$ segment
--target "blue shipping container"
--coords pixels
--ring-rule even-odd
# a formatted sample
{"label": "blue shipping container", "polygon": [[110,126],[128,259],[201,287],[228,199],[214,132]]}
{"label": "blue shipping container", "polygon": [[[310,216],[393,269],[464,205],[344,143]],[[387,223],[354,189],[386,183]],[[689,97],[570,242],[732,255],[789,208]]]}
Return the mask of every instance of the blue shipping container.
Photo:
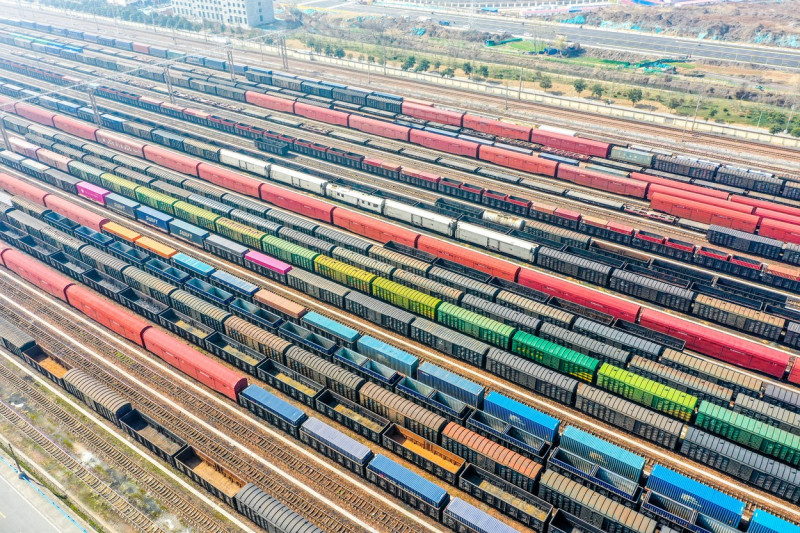
{"label": "blue shipping container", "polygon": [[424,362],[418,369],[417,374],[417,380],[432,387],[446,394],[475,407],[481,407],[484,398],[485,388],[460,376],[428,362]]}
{"label": "blue shipping container", "polygon": [[357,331],[341,324],[316,312],[311,311],[306,313],[301,320],[311,326],[315,327],[349,343],[354,343],[360,335]]}
{"label": "blue shipping container", "polygon": [[173,217],[169,215],[146,206],[140,205],[136,210],[136,218],[141,221],[150,225],[154,226],[164,232],[169,234],[169,224],[173,219]]}
{"label": "blue shipping container", "polygon": [[[466,527],[466,531],[474,531],[478,533],[518,533],[518,531],[459,498],[452,498],[446,508],[444,514],[444,520],[446,525],[455,531],[461,531],[465,528],[453,527],[456,523]],[[452,520],[454,524],[448,522]]]}
{"label": "blue shipping container", "polygon": [[578,456],[597,464],[610,471],[637,482],[641,477],[645,463],[645,459],[631,452],[572,426],[568,426],[562,434],[560,440],[560,447]]}
{"label": "blue shipping container", "polygon": [[216,269],[209,265],[185,254],[179,252],[172,257],[172,261],[178,266],[184,268],[201,276],[207,277],[213,273]]}
{"label": "blue shipping container", "polygon": [[303,411],[256,385],[250,385],[239,394],[247,399],[279,417],[288,423],[294,426],[299,426],[307,417]]}
{"label": "blue shipping container", "polygon": [[361,465],[366,465],[373,456],[373,452],[367,447],[317,418],[311,417],[306,420],[302,426],[302,430],[306,432],[314,438]]}
{"label": "blue shipping container", "polygon": [[388,458],[379,454],[374,457],[368,466],[368,469],[399,487],[431,505],[441,508],[447,500],[448,494],[444,489]]}
{"label": "blue shipping container", "polygon": [[211,279],[220,283],[240,294],[251,296],[258,292],[259,287],[227,272],[217,270],[213,274],[209,275]]}
{"label": "blue shipping container", "polygon": [[552,443],[558,430],[560,422],[556,419],[496,392],[491,392],[484,400],[484,411],[534,435]]}
{"label": "blue shipping container", "polygon": [[85,226],[80,226],[74,230],[75,232],[75,237],[105,249],[111,243],[115,242],[114,238],[108,235],[96,231]]}
{"label": "blue shipping container", "polygon": [[800,526],[791,523],[768,513],[760,509],[756,509],[754,512],[748,528],[747,533],[800,533]]}
{"label": "blue shipping container", "polygon": [[653,469],[648,479],[646,487],[654,491],[691,508],[695,509],[712,518],[735,527],[739,524],[745,507],[744,503],[730,496],[709,487],[699,482],[657,464]]}
{"label": "blue shipping container", "polygon": [[127,198],[115,193],[111,193],[106,196],[106,206],[111,210],[132,218],[136,218],[136,208],[141,204],[133,200]]}
{"label": "blue shipping container", "polygon": [[358,339],[357,346],[359,353],[367,356],[408,376],[412,376],[416,375],[418,364],[418,359],[414,356],[406,352],[367,335],[363,335]]}
{"label": "blue shipping container", "polygon": [[203,242],[210,234],[210,232],[204,229],[180,220],[171,220],[169,225],[170,233],[175,236],[198,245],[202,246]]}

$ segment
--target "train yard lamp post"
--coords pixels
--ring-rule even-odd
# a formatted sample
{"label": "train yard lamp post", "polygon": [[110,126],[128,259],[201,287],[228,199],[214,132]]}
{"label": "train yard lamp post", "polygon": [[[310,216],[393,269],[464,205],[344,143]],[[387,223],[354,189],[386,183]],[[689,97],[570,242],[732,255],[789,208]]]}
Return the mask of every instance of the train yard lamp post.
{"label": "train yard lamp post", "polygon": [[790,108],[790,113],[788,119],[786,123],[786,127],[783,133],[788,134],[791,122],[792,121],[795,110],[796,105],[792,104]]}
{"label": "train yard lamp post", "polygon": [[165,80],[167,87],[169,98],[171,104],[175,105],[175,97],[170,77],[170,72],[169,70],[170,66],[168,62],[164,68],[164,74]]}
{"label": "train yard lamp post", "polygon": [[0,114],[0,136],[2,136],[2,140],[6,149],[10,149],[9,139],[7,133],[4,122],[6,117],[5,113]]}
{"label": "train yard lamp post", "polygon": [[96,101],[95,95],[96,85],[87,85],[87,91],[89,96],[90,102],[93,112],[93,116],[95,123],[99,126],[101,125],[101,121],[99,112]]}
{"label": "train yard lamp post", "polygon": [[235,82],[236,81],[234,65],[232,41],[230,39],[226,39],[226,53],[231,81]]}

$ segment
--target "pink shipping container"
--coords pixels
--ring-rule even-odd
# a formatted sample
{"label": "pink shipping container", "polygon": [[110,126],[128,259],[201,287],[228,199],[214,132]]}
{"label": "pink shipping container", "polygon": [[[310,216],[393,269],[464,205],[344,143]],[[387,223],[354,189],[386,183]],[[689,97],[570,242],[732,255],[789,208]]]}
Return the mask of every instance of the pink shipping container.
{"label": "pink shipping container", "polygon": [[[253,263],[261,267],[258,271],[263,274],[274,277],[275,276],[269,273],[272,272],[282,276],[285,276],[292,268],[292,266],[288,264],[259,252],[252,250],[245,254],[245,260]],[[264,269],[270,272],[264,272],[263,271]]]}
{"label": "pink shipping container", "polygon": [[88,182],[79,182],[76,186],[79,196],[82,196],[101,205],[105,205],[105,197],[111,192]]}

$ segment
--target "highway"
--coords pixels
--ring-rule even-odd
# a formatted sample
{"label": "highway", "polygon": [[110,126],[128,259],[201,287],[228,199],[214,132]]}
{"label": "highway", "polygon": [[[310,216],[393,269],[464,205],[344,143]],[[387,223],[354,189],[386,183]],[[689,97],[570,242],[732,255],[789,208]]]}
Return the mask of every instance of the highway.
{"label": "highway", "polygon": [[558,33],[583,46],[636,52],[658,57],[673,56],[733,61],[781,68],[800,69],[800,50],[796,50],[723,42],[707,41],[671,36],[609,30],[571,25],[546,24],[532,20],[493,18],[482,16],[458,15],[446,12],[424,10],[419,8],[382,5],[361,5],[354,2],[343,2],[339,0],[311,0],[307,2],[300,2],[299,6],[314,9],[349,12],[356,11],[360,14],[389,15],[400,17],[430,16],[434,21],[445,20],[457,27],[469,27],[488,32],[507,32],[516,36],[546,40],[553,40]]}

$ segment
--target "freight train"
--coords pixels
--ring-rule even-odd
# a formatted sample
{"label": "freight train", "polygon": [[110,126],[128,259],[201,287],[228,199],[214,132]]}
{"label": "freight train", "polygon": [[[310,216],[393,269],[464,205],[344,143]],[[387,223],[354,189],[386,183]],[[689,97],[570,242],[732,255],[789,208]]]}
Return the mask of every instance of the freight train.
{"label": "freight train", "polygon": [[[481,159],[519,170],[535,172],[571,181],[582,180],[612,192],[638,197],[643,186],[625,178],[616,180],[613,172],[598,172],[586,169],[579,171],[567,164],[560,168],[557,162],[569,159],[545,154],[540,157],[533,155],[532,149],[543,145],[546,150],[561,154],[590,157],[596,162],[609,159],[634,170],[651,166],[654,174],[685,182],[691,181],[701,186],[726,190],[750,190],[762,198],[781,197],[800,200],[800,182],[764,172],[677,155],[654,153],[576,136],[574,132],[545,126],[533,128],[454,111],[439,109],[428,103],[413,101],[394,95],[375,92],[253,67],[238,66],[238,74],[244,74],[249,81],[236,83],[223,78],[189,72],[193,77],[175,76],[173,84],[252,104],[382,136],[414,143],[451,153]],[[115,61],[83,55],[73,49],[61,50],[64,44],[54,43],[52,47],[37,50],[114,70],[122,70]],[[227,70],[227,62],[199,56],[183,56],[185,62],[215,70]],[[143,69],[135,73],[150,80],[165,82],[163,72]],[[25,39],[18,35],[0,34],[0,41],[24,46]],[[531,142],[531,149],[508,144],[507,140]],[[173,52],[164,56],[160,50],[157,57],[174,59],[182,57],[180,53]],[[287,93],[265,94],[276,88]],[[642,174],[634,172],[629,177],[640,179]],[[380,120],[368,115],[378,112]],[[401,120],[385,122],[399,116]],[[361,114],[364,108],[372,113]]]}
{"label": "freight train", "polygon": [[[321,370],[321,363],[313,361],[314,356],[305,351],[306,355],[299,354],[305,350],[294,347],[283,350],[283,362],[307,376],[313,376],[313,379],[338,392],[340,394],[328,393],[327,400],[322,400],[322,411],[331,414],[335,410],[330,408],[330,402],[346,402],[350,399],[355,400],[363,405],[372,409],[401,425],[406,427],[435,443],[440,443],[452,452],[463,456],[466,452],[469,457],[481,457],[482,465],[493,464],[495,469],[494,473],[519,486],[531,491],[537,476],[541,473],[541,468],[531,463],[527,469],[531,469],[527,477],[524,473],[526,469],[520,469],[520,460],[511,461],[518,467],[513,469],[507,461],[501,461],[495,457],[495,453],[491,453],[485,450],[476,456],[477,450],[483,448],[473,441],[478,437],[467,437],[471,432],[463,428],[459,429],[453,422],[448,422],[445,418],[429,411],[416,411],[415,406],[398,395],[392,396],[390,392],[384,389],[385,384],[373,379],[371,383],[362,378],[357,378],[353,375],[346,377],[332,369]],[[569,447],[569,434],[570,428],[567,428],[561,438],[561,448],[555,448],[548,460],[548,470],[562,468],[567,473],[576,474],[596,485],[602,497],[596,501],[606,502],[604,494],[608,494],[612,501],[620,500],[626,492],[622,489],[631,488],[622,480],[609,474],[613,472],[606,472],[600,484],[601,479],[592,477],[589,472],[576,471],[574,466],[570,467],[569,459],[570,454],[566,451]],[[530,409],[523,405],[493,393],[480,403],[490,412],[503,417],[513,416],[516,421],[522,418],[529,421],[525,424],[534,425],[538,430],[538,434],[547,438],[554,444],[558,425],[554,420]],[[239,400],[244,405],[258,414],[296,437],[304,431],[299,426],[306,420],[300,416],[291,416],[287,413],[287,409],[276,406],[274,397],[269,397],[269,402],[256,402],[256,399],[269,393],[260,392],[256,394],[250,393],[246,399],[242,399],[242,393],[240,393]],[[674,447],[686,432],[682,425],[653,413],[649,413],[647,428],[640,426],[639,430],[634,430],[643,433],[651,433],[657,429],[659,437],[649,436],[652,440],[663,441],[671,440]],[[784,468],[776,471],[773,467],[767,474],[759,470],[759,476],[766,476],[758,479],[759,486],[763,489],[765,484],[765,479],[771,480],[769,484],[777,493],[790,500],[800,499],[800,487],[789,492],[786,480],[794,476],[793,471]],[[607,394],[595,389],[594,391],[582,384],[577,389],[577,405],[591,414],[605,418],[596,411],[602,405],[608,405],[609,399],[596,398],[596,394]],[[82,237],[83,241],[72,243],[71,247],[64,246],[64,250],[77,248],[74,244],[78,244],[76,255],[85,260],[98,260],[100,256],[90,250],[99,240],[97,236],[90,236],[85,232],[81,232],[79,226],[73,226],[73,235]],[[65,271],[75,274],[76,270],[74,259],[71,267],[65,269],[63,259],[54,260],[55,254],[47,255],[43,253],[43,242],[36,242],[28,234],[28,240],[22,243],[24,247],[29,247],[32,252]],[[701,416],[709,417],[710,421],[704,427],[709,428],[724,419],[732,428],[737,422],[729,414],[723,419],[721,412],[714,404],[703,402],[699,411]],[[244,347],[235,345],[235,341],[227,339],[228,349],[219,349],[219,337],[218,334],[214,341],[206,342],[205,346],[215,353],[224,357],[228,354],[227,359],[231,361],[231,354],[242,353]],[[694,453],[708,453],[708,449],[698,450],[692,437],[715,438],[703,432],[690,429],[687,438],[683,443],[681,450],[693,457],[692,446],[695,446]],[[31,221],[36,222],[35,218],[20,225],[26,229],[34,228],[32,233],[45,234],[63,246],[66,242],[63,237],[58,237],[57,232],[50,230],[41,231],[49,226],[45,224],[37,229]],[[416,499],[409,500],[434,517],[441,518],[442,508],[432,504],[419,501],[419,493]],[[273,345],[263,354],[270,358],[267,365],[259,364],[257,370],[276,365],[274,356],[276,352]],[[353,467],[352,454],[348,461],[341,456],[348,455],[340,450],[337,452],[335,446],[326,453],[333,453],[337,460]],[[477,415],[473,414],[472,424],[477,430],[481,423],[485,426],[492,417],[486,413],[480,413],[480,418],[474,420]],[[401,489],[407,490],[410,482],[419,491],[419,479],[404,472],[405,487],[404,489],[401,480]],[[800,457],[793,455],[786,448],[780,452],[783,459],[792,462],[800,461]],[[469,387],[462,382],[450,380],[453,391],[468,391]],[[541,479],[544,488],[540,488],[540,495],[548,496],[548,483],[553,476],[547,475]],[[48,280],[39,273],[32,275],[28,274],[29,270],[22,267],[22,276],[28,275],[27,280]],[[37,192],[29,189],[27,193],[42,195],[45,203],[53,203],[56,199],[40,190]],[[759,457],[751,452],[744,452],[748,464],[755,464]],[[648,502],[652,507],[654,515],[664,515],[663,503],[661,507],[653,503]],[[207,318],[212,316],[212,320],[219,320],[207,305],[204,309]],[[613,455],[618,461],[628,453],[618,449]],[[578,439],[585,445],[592,438],[589,434]],[[28,205],[30,209],[38,209],[40,214],[48,214],[22,200],[21,205]],[[628,500],[632,498],[635,507],[635,497],[638,491],[635,486]],[[613,519],[618,519],[626,511],[620,508],[619,512],[615,512]],[[106,282],[105,292],[112,296],[117,296],[118,292],[110,291]],[[776,444],[774,438],[764,447],[765,451]],[[72,206],[70,216],[75,214],[82,209]],[[451,483],[456,483],[457,479],[454,475],[446,476]],[[531,522],[530,525],[534,528],[545,525],[541,523]],[[526,439],[527,450],[531,449],[532,439]],[[158,251],[162,253],[161,257],[171,254],[162,248]],[[183,322],[189,323],[193,320],[189,317],[183,317]],[[745,436],[739,441],[744,444],[750,437]],[[10,220],[9,215],[14,212],[6,210],[5,217]],[[85,214],[76,218],[89,218],[92,214]],[[123,273],[136,267],[128,266],[124,268]],[[515,431],[516,436],[523,434],[518,427]],[[367,473],[367,478],[374,482],[375,478]],[[145,249],[154,249],[153,245],[149,243]],[[739,456],[739,464],[743,464],[743,456]],[[91,198],[93,193],[85,193],[84,196]],[[19,204],[20,200],[11,199],[14,203]],[[713,449],[718,450],[722,444],[718,444]],[[115,235],[119,233],[119,229],[115,229],[115,233],[109,233]],[[185,337],[192,340],[192,335],[187,336],[184,332]],[[620,413],[615,415],[618,423]],[[735,473],[735,469],[729,469],[730,473]],[[59,204],[63,211],[65,204]],[[490,431],[493,436],[497,438],[497,434]],[[504,457],[508,459],[508,454],[506,450]],[[171,257],[176,257],[173,249]],[[194,262],[196,270],[199,262]],[[299,389],[307,388],[300,384]],[[92,279],[84,278],[87,283]],[[301,364],[292,363],[293,359]],[[381,442],[386,445],[385,437]],[[649,478],[647,488],[651,485]],[[464,481],[459,485],[465,487]],[[722,431],[716,428],[711,431]],[[34,248],[30,248],[32,244],[37,246]],[[269,378],[267,375],[265,380],[269,382]],[[472,398],[480,398],[476,394]],[[334,415],[338,420],[342,417]],[[785,446],[787,442],[778,444]],[[501,468],[499,464],[507,464]],[[493,408],[486,407],[493,404]],[[469,487],[469,480],[465,483]],[[170,296],[176,295],[173,291]],[[355,403],[349,406],[356,407]],[[46,281],[49,286],[53,284]],[[22,237],[18,242],[26,238]],[[628,470],[631,466],[625,466]],[[262,339],[266,336],[261,334]],[[611,445],[605,444],[606,448]],[[315,318],[316,323],[320,322]],[[638,474],[637,479],[642,475]],[[184,260],[184,264],[189,264]],[[495,459],[499,463],[494,463]],[[399,466],[391,468],[401,468]],[[87,245],[85,242],[92,243]],[[361,468],[365,467],[362,463]],[[105,223],[105,225],[114,223]],[[418,377],[422,376],[418,373]]]}

